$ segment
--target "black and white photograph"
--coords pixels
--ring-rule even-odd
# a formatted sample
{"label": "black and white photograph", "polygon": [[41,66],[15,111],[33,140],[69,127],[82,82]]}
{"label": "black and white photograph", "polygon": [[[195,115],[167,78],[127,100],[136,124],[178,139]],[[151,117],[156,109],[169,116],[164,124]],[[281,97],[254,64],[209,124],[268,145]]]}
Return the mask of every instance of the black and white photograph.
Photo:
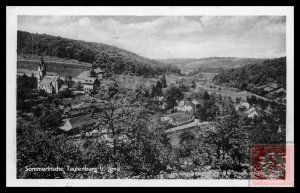
{"label": "black and white photograph", "polygon": [[7,123],[7,185],[14,186],[198,186],[244,186],[248,187],[267,186],[294,187],[294,7],[66,7],[7,7],[7,51],[6,73],[7,97],[6,109]]}

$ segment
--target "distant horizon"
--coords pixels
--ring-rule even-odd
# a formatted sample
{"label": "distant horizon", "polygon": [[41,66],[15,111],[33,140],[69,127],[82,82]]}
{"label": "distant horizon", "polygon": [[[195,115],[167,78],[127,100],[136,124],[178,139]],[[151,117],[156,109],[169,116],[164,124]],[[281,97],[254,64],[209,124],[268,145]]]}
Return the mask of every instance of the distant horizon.
{"label": "distant horizon", "polygon": [[34,33],[44,34],[63,37],[69,39],[99,43],[110,45],[135,53],[141,56],[153,59],[197,58],[220,57],[251,58],[277,58],[286,55],[286,20],[285,16],[18,16],[18,30]]}

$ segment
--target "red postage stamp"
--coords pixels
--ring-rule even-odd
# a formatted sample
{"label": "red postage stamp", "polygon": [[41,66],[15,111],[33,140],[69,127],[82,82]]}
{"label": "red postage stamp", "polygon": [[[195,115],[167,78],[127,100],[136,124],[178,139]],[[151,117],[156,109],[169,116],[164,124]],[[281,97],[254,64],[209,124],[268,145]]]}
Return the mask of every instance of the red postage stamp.
{"label": "red postage stamp", "polygon": [[273,186],[294,187],[294,145],[290,144],[267,144],[265,145],[252,145],[252,159],[251,182],[251,186],[255,187],[256,186]]}

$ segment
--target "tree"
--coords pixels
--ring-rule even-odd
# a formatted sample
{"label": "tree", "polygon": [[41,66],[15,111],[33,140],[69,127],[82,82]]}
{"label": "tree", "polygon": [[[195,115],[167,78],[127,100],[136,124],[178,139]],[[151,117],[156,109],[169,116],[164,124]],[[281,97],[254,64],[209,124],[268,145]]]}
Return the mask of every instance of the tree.
{"label": "tree", "polygon": [[193,89],[197,87],[196,86],[195,80],[193,80],[191,85],[191,89],[192,87]]}
{"label": "tree", "polygon": [[95,71],[94,72],[94,68],[91,68],[90,70],[90,74],[88,74],[92,77],[97,77],[97,75]]}
{"label": "tree", "polygon": [[227,114],[227,116],[220,119],[216,122],[216,129],[213,131],[209,131],[206,140],[209,143],[211,143],[217,155],[217,159],[219,160],[219,167],[221,171],[225,170],[227,172],[228,169],[233,167],[232,164],[239,167],[242,161],[247,158],[249,152],[248,147],[248,134],[244,129],[240,127],[238,121],[238,117],[234,114]]}
{"label": "tree", "polygon": [[156,86],[156,88],[161,89],[162,87],[162,83],[159,81],[157,81]]}
{"label": "tree", "polygon": [[216,118],[218,114],[218,109],[213,100],[205,100],[202,105],[198,105],[194,114],[196,119],[197,118],[200,119],[202,121],[214,121]]}
{"label": "tree", "polygon": [[205,100],[209,100],[210,98],[210,96],[207,91],[204,91],[203,99]]}
{"label": "tree", "polygon": [[236,102],[238,105],[241,101],[241,97],[236,97],[235,100],[236,98]]}
{"label": "tree", "polygon": [[101,105],[98,112],[92,115],[99,120],[96,126],[101,133],[105,140],[105,142],[110,148],[110,163],[113,167],[118,169],[113,172],[113,177],[116,178],[120,175],[119,168],[128,168],[128,172],[133,174],[131,175],[140,175],[141,178],[144,175],[145,178],[158,174],[163,168],[159,160],[159,150],[154,142],[156,137],[154,133],[150,132],[148,127],[150,119],[149,112],[140,105],[139,100],[134,97],[135,93],[129,92],[123,89],[119,89],[113,96],[100,92],[101,97],[99,97],[101,101]]}
{"label": "tree", "polygon": [[179,89],[183,92],[188,92],[189,90],[189,86],[182,82],[183,83],[179,83]]}
{"label": "tree", "polygon": [[32,107],[32,100],[34,97],[34,90],[36,87],[37,83],[37,79],[33,76],[29,77],[25,74],[21,75],[23,76],[17,76],[17,109],[20,110],[25,111],[29,111]]}
{"label": "tree", "polygon": [[82,90],[83,88],[83,84],[79,81],[77,81],[75,85],[77,90]]}
{"label": "tree", "polygon": [[60,125],[62,121],[62,116],[60,110],[56,110],[52,112],[49,112],[49,111],[45,113],[45,114],[40,117],[40,124],[43,128],[47,128],[51,127],[54,128]]}
{"label": "tree", "polygon": [[157,81],[156,86],[156,91],[155,92],[157,96],[161,96],[162,94],[162,87],[163,89],[162,84],[160,81]]}
{"label": "tree", "polygon": [[119,74],[125,71],[125,72],[147,77],[169,72],[180,73],[180,70],[175,66],[169,65],[159,66],[156,61],[147,59],[139,56],[128,53],[124,50],[118,49],[118,48],[102,44],[80,41],[74,40],[53,36],[42,34],[34,34],[22,31],[18,31],[17,36],[18,48],[17,50],[18,54],[38,54],[43,51],[44,55],[54,56],[62,58],[75,59],[81,62],[96,64],[92,67],[98,66],[106,72],[105,74],[108,78],[112,74]]}
{"label": "tree", "polygon": [[219,110],[219,114],[221,117],[236,116],[237,116],[235,109],[234,103],[230,97],[226,97],[228,98],[225,98],[221,101]]}
{"label": "tree", "polygon": [[74,83],[71,76],[69,74],[65,79],[64,84],[66,84],[69,88],[73,86]]}
{"label": "tree", "polygon": [[165,77],[165,73],[161,78],[161,80],[160,80],[162,84],[162,88],[167,88],[166,78]]}
{"label": "tree", "polygon": [[178,100],[182,100],[183,98],[183,94],[179,88],[175,86],[171,86],[167,91],[166,101],[167,105],[167,109],[173,108],[177,103],[175,102]]}
{"label": "tree", "polygon": [[[26,167],[33,168],[45,168],[49,167],[56,168],[63,168],[66,166],[77,166],[81,164],[86,165],[89,167],[98,167],[99,162],[105,163],[106,154],[105,153],[105,148],[98,143],[94,143],[89,146],[87,150],[81,148],[72,141],[67,139],[65,134],[55,135],[51,132],[40,129],[37,119],[34,119],[29,122],[20,117],[17,121],[17,178],[22,179],[55,179],[78,178],[76,179],[85,178],[104,178],[101,174],[96,174],[97,176],[92,172],[75,172],[66,170],[62,171],[29,172],[25,170]],[[94,152],[101,153],[101,156]],[[81,142],[85,143],[84,138]]]}
{"label": "tree", "polygon": [[241,90],[246,90],[248,86],[248,84],[244,82],[243,82],[240,87]]}
{"label": "tree", "polygon": [[188,141],[193,141],[195,138],[195,136],[192,132],[188,131],[184,131],[179,137],[180,138],[180,142],[182,145],[185,141],[190,142]]}
{"label": "tree", "polygon": [[62,104],[62,101],[60,99],[56,98],[55,97],[52,101],[52,103],[56,105],[57,106]]}

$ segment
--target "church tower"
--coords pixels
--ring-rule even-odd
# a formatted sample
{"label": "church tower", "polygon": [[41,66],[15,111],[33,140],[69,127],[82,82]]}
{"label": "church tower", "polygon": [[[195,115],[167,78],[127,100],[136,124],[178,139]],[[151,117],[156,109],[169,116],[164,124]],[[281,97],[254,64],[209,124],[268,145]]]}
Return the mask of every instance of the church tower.
{"label": "church tower", "polygon": [[40,63],[38,67],[38,81],[39,83],[41,79],[42,81],[42,79],[46,74],[46,66],[43,60],[43,58],[41,54],[41,59]]}

